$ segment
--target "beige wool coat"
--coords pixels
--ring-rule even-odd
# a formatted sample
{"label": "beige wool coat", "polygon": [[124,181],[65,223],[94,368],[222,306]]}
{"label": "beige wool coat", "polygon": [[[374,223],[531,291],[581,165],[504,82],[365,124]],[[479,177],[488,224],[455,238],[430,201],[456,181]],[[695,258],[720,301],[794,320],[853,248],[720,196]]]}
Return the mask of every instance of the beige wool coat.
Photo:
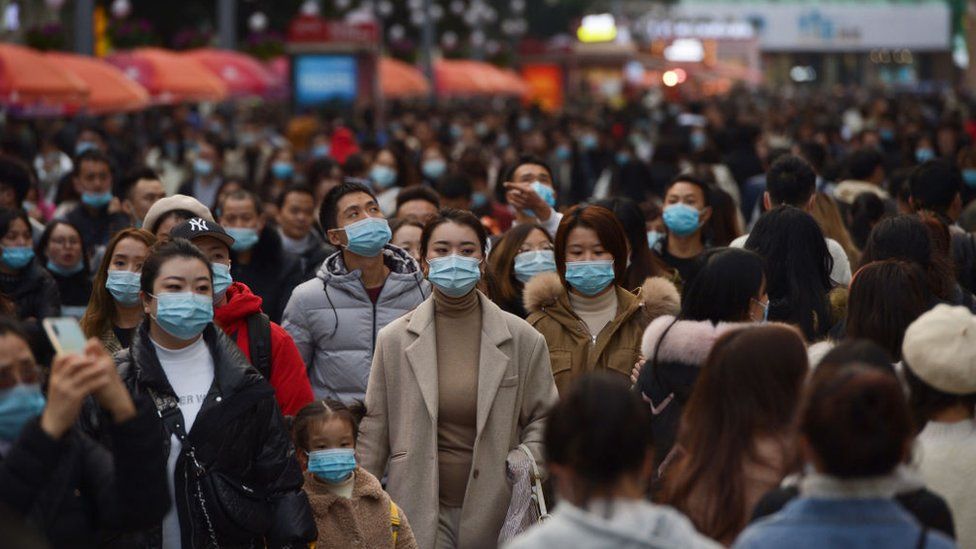
{"label": "beige wool coat", "polygon": [[[361,465],[380,479],[389,464],[387,491],[409,518],[419,548],[432,549],[436,539],[439,508],[437,448],[438,380],[433,302],[430,297],[415,309],[379,332],[366,395],[367,414],[362,423],[356,451]],[[465,549],[494,548],[510,502],[511,490],[505,476],[507,455],[521,443],[526,444],[541,465],[544,420],[557,399],[545,338],[523,320],[502,310],[479,292],[482,317],[475,441],[471,469],[461,514],[459,546]]]}

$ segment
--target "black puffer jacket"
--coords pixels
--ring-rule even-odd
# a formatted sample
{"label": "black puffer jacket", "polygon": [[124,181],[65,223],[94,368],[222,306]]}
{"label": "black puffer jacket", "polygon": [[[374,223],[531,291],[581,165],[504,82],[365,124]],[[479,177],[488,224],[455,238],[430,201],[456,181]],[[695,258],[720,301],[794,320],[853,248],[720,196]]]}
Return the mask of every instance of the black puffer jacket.
{"label": "black puffer jacket", "polygon": [[45,318],[61,316],[61,302],[58,287],[52,276],[37,261],[33,260],[24,268],[12,275],[0,274],[0,291],[15,304],[17,318],[21,320],[28,335],[31,348],[38,362],[44,365],[49,364],[53,351],[42,327],[41,321]]}
{"label": "black puffer jacket", "polygon": [[[196,458],[209,475],[216,474],[248,487],[267,501],[270,527],[262,534],[256,534],[249,541],[230,540],[219,532],[243,532],[239,526],[220,522],[220,514],[214,511],[221,502],[207,501],[208,514],[218,535],[219,547],[305,547],[317,537],[314,519],[306,496],[302,490],[303,476],[274,397],[273,389],[242,355],[234,342],[211,324],[204,330],[203,337],[212,355],[215,368],[215,380],[188,434],[188,441],[196,450]],[[176,396],[159,363],[155,349],[149,337],[148,325],[145,321],[139,328],[130,348],[117,353],[116,360],[123,380],[134,394],[144,395],[151,392],[167,404],[176,405]],[[197,495],[197,482],[185,443],[175,468],[175,500],[183,537],[182,544],[185,549],[210,547],[210,532]],[[161,524],[142,532],[134,546],[160,548],[162,539]],[[168,456],[171,438],[166,436],[165,452]]]}
{"label": "black puffer jacket", "polygon": [[41,429],[37,418],[27,424],[16,442],[0,462],[0,503],[19,517],[24,517],[46,537],[52,547],[96,547],[98,531],[131,531],[148,528],[162,520],[170,505],[166,472],[166,457],[163,451],[163,430],[152,403],[147,399],[137,399],[137,417],[120,424],[107,423],[105,435],[114,441],[112,453],[76,428],[69,431],[59,440],[54,440]]}
{"label": "black puffer jacket", "polygon": [[234,280],[245,284],[257,295],[263,297],[262,309],[273,322],[281,323],[285,307],[295,287],[304,280],[301,261],[298,257],[284,250],[281,238],[275,229],[268,224],[260,234],[258,243],[253,248],[249,263],[245,264],[240,261],[237,253],[232,251],[231,256],[232,260],[231,273]]}

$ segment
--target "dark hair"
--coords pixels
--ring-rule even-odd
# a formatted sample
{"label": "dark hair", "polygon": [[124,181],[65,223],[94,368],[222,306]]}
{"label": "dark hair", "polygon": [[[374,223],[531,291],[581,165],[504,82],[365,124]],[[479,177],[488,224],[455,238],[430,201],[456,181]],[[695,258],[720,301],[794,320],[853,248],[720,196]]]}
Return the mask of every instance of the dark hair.
{"label": "dark hair", "polygon": [[496,294],[492,298],[500,307],[509,312],[517,311],[522,302],[523,283],[515,278],[514,262],[522,245],[530,234],[536,230],[541,231],[552,244],[552,239],[548,232],[539,225],[532,223],[526,223],[514,226],[502,236],[494,246],[488,260],[488,265],[495,278],[495,286]]}
{"label": "dark hair", "polygon": [[399,229],[408,226],[412,226],[423,230],[424,224],[414,216],[409,216],[401,218],[395,218],[389,221],[389,225],[392,235],[395,235]]}
{"label": "dark hair", "polygon": [[680,318],[686,320],[702,321],[707,320],[713,323],[742,321],[748,318],[751,301],[759,294],[764,279],[763,260],[759,255],[751,251],[737,248],[720,248],[705,252],[701,258],[702,264],[699,273],[683,290]]}
{"label": "dark hair", "polygon": [[[696,382],[683,413],[677,441],[685,451],[664,477],[662,501],[686,513],[700,532],[716,540],[731,539],[747,525],[751,512],[747,503],[749,484],[745,469],[749,463],[758,463],[773,467],[782,467],[792,461],[786,441],[794,421],[797,403],[808,371],[806,347],[803,339],[794,328],[775,324],[767,324],[726,332],[715,342]],[[757,448],[757,441],[762,436],[781,441],[784,460],[765,463]]]}
{"label": "dark hair", "polygon": [[801,414],[800,429],[827,474],[844,479],[887,475],[902,461],[913,433],[912,422],[902,388],[895,377],[876,368],[854,364],[814,376],[806,391]]}
{"label": "dark hair", "polygon": [[565,285],[566,259],[566,250],[569,234],[577,227],[587,228],[594,231],[605,250],[613,256],[614,260],[615,285],[622,286],[625,282],[628,255],[627,244],[627,237],[621,224],[611,211],[601,206],[591,205],[580,205],[574,207],[566,213],[559,224],[555,240],[555,260],[558,272]]}
{"label": "dark hair", "polygon": [[99,162],[104,164],[111,171],[112,166],[109,157],[99,149],[95,148],[90,148],[75,157],[74,164],[73,176],[76,177],[80,175],[80,170],[83,162]]}
{"label": "dark hair", "polygon": [[805,141],[799,144],[799,155],[810,164],[814,171],[818,173],[822,172],[827,162],[828,152],[825,146],[815,141]]}
{"label": "dark hair", "polygon": [[310,448],[309,441],[309,429],[312,423],[323,423],[336,419],[346,422],[351,428],[354,441],[358,439],[359,424],[365,414],[365,409],[362,402],[355,401],[348,405],[338,400],[324,399],[314,401],[303,407],[296,415],[292,424],[291,433],[294,445],[298,449],[308,452]]}
{"label": "dark hair", "polygon": [[450,208],[446,208],[439,211],[437,216],[428,221],[424,227],[421,237],[420,252],[421,262],[426,261],[426,258],[430,239],[434,230],[441,225],[450,222],[470,228],[474,231],[478,239],[481,251],[483,256],[487,256],[488,236],[487,231],[478,219],[470,211]]}
{"label": "dark hair", "polygon": [[627,289],[638,289],[648,277],[665,275],[668,271],[660,259],[651,251],[648,245],[645,216],[638,204],[630,198],[622,197],[614,197],[595,201],[594,205],[604,207],[613,212],[626,234],[630,249],[630,265],[627,269],[625,285]]}
{"label": "dark hair", "polygon": [[159,228],[165,221],[176,218],[177,222],[181,222],[198,217],[198,214],[185,209],[172,209],[160,215],[148,229],[155,235]]}
{"label": "dark hair", "polygon": [[915,210],[930,210],[944,215],[957,195],[961,192],[963,185],[962,176],[960,170],[952,164],[944,160],[929,160],[913,169],[909,177],[909,182],[913,204]]}
{"label": "dark hair", "polygon": [[315,186],[323,179],[331,179],[338,165],[331,158],[318,158],[309,165],[306,170],[306,181],[308,185]]}
{"label": "dark hair", "polygon": [[893,366],[892,356],[880,345],[868,339],[854,339],[850,338],[840,342],[824,355],[816,366],[815,375],[820,375],[824,372],[833,371],[851,364],[856,363],[879,369],[893,375],[897,375]]}
{"label": "dark hair", "polygon": [[448,199],[471,198],[473,191],[473,187],[470,178],[466,175],[458,173],[449,174],[439,179],[436,185],[437,190],[441,197]]}
{"label": "dark hair", "polygon": [[511,182],[513,180],[516,170],[522,166],[527,165],[537,165],[542,167],[548,174],[551,181],[555,182],[554,174],[548,163],[540,157],[533,155],[524,155],[519,157],[516,161],[505,170],[505,177],[504,181]]}
{"label": "dark hair", "polygon": [[712,202],[712,194],[709,185],[702,179],[691,174],[680,174],[675,177],[665,186],[665,197],[668,191],[675,185],[679,183],[687,183],[698,187],[702,193],[705,207],[711,206]]}
{"label": "dark hair", "polygon": [[204,263],[212,280],[213,276],[212,266],[207,256],[188,240],[180,238],[174,238],[161,245],[155,247],[150,254],[143,266],[140,279],[140,289],[147,294],[154,294],[153,285],[158,276],[162,266],[171,259],[178,258],[196,259]]}
{"label": "dark hair", "polygon": [[81,259],[83,263],[85,274],[90,272],[88,249],[79,229],[74,223],[61,219],[55,219],[48,223],[41,235],[36,247],[38,260],[43,265],[47,264],[48,257],[46,251],[53,232],[57,227],[62,225],[69,227],[77,233],[80,239],[81,253]]}
{"label": "dark hair", "polygon": [[19,338],[29,345],[30,339],[24,326],[18,318],[7,314],[0,314],[0,336],[12,335]]}
{"label": "dark hair", "polygon": [[708,238],[713,246],[726,246],[743,234],[739,220],[739,208],[732,196],[723,189],[712,187],[710,191],[710,204],[712,208],[712,214],[702,234],[702,238]]}
{"label": "dark hair", "polygon": [[436,191],[428,187],[420,185],[408,187],[399,192],[396,199],[396,211],[398,212],[401,206],[407,202],[417,200],[425,201],[431,204],[439,210],[441,206],[439,196]]}
{"label": "dark hair", "polygon": [[770,299],[769,319],[785,321],[799,326],[809,340],[816,340],[831,327],[830,309],[827,295],[833,285],[830,278],[833,262],[821,230],[811,215],[795,207],[783,205],[767,212],[757,222],[745,245],[746,249],[757,252],[764,260],[768,295]]}
{"label": "dark hair", "polygon": [[598,492],[611,486],[624,475],[640,471],[652,450],[652,437],[651,414],[648,408],[619,375],[598,372],[583,375],[576,380],[550,411],[543,438],[546,461],[572,469],[574,476],[584,487],[577,503],[584,505]]}
{"label": "dark hair", "polygon": [[[248,200],[253,204],[256,214],[261,215],[262,211],[263,211],[261,198],[255,193],[249,190],[243,188],[226,194],[219,200],[216,208],[216,212],[219,217],[223,215],[224,206],[228,200]],[[194,214],[190,218],[199,216]]]}
{"label": "dark hair", "polygon": [[855,243],[859,248],[863,249],[871,232],[874,227],[885,215],[886,211],[884,203],[881,198],[872,193],[867,192],[857,195],[850,207],[851,227],[851,235]]}
{"label": "dark hair", "polygon": [[26,163],[15,157],[5,154],[0,154],[0,186],[9,186],[13,191],[15,196],[16,204],[19,207],[25,199],[32,185],[33,178],[31,170]]}
{"label": "dark hair", "polygon": [[101,261],[94,275],[90,300],[80,323],[86,337],[101,337],[106,331],[110,330],[117,319],[117,310],[115,302],[112,296],[105,286],[111,261],[116,247],[123,240],[130,238],[142,243],[151,250],[156,241],[154,233],[144,230],[129,227],[119,231],[113,235],[107,246]]}
{"label": "dark hair", "polygon": [[912,262],[920,266],[925,272],[929,288],[936,297],[943,300],[949,299],[956,284],[952,266],[948,259],[937,253],[933,244],[932,236],[921,219],[911,215],[903,215],[881,220],[871,232],[863,251],[861,265],[888,259],[899,259]]}
{"label": "dark hair", "polygon": [[346,178],[341,183],[329,190],[323,199],[320,209],[319,216],[319,221],[323,231],[328,231],[334,229],[338,226],[338,203],[344,196],[355,193],[364,193],[376,200],[375,195],[369,187],[363,183],[352,179]]}
{"label": "dark hair", "polygon": [[348,155],[345,161],[341,166],[341,169],[344,177],[354,176],[358,177],[364,175],[368,168],[365,156],[362,153],[356,152]]}
{"label": "dark hair", "polygon": [[121,180],[119,188],[118,197],[128,198],[133,189],[140,180],[161,180],[156,172],[148,167],[140,166],[127,173]]}
{"label": "dark hair", "polygon": [[22,220],[27,226],[28,230],[32,229],[30,223],[27,213],[21,208],[13,209],[0,207],[0,238],[6,235],[9,231],[13,222],[18,219]]}
{"label": "dark hair", "polygon": [[972,410],[976,405],[976,394],[954,394],[945,392],[933,387],[917,376],[909,363],[905,362],[903,371],[905,379],[909,388],[909,404],[918,429],[921,430],[930,419],[937,414],[947,409],[960,405],[965,405],[968,410]]}
{"label": "dark hair", "polygon": [[313,190],[308,186],[302,183],[292,183],[287,186],[284,189],[278,196],[276,200],[276,205],[279,210],[284,207],[285,202],[288,195],[294,193],[306,194],[312,198],[314,203],[315,196]]}
{"label": "dark hair", "polygon": [[783,155],[773,163],[766,174],[766,188],[773,206],[786,204],[802,208],[806,206],[816,189],[816,175],[809,163],[799,157],[792,155]]}
{"label": "dark hair", "polygon": [[857,180],[865,180],[872,176],[875,170],[879,167],[883,165],[883,158],[880,152],[873,148],[865,147],[854,151],[847,159],[847,171],[850,177]]}
{"label": "dark hair", "polygon": [[869,339],[881,345],[896,361],[901,359],[901,348],[905,331],[911,323],[928,310],[935,300],[928,287],[924,272],[917,264],[898,260],[886,260],[867,264],[857,271],[850,284],[848,301],[847,328],[848,337]]}

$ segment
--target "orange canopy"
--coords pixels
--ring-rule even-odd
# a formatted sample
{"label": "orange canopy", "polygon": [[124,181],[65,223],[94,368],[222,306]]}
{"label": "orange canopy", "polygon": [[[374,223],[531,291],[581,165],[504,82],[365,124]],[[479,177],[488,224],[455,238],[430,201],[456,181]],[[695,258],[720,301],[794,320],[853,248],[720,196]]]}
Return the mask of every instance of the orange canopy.
{"label": "orange canopy", "polygon": [[124,71],[127,76],[142,85],[157,103],[173,103],[185,101],[220,101],[228,96],[227,86],[218,78],[196,61],[166,50],[155,48],[142,48],[107,56],[107,61]]}
{"label": "orange canopy", "polygon": [[440,60],[435,65],[436,85],[439,96],[508,95],[522,96],[528,92],[528,88],[523,79],[510,70],[503,70],[487,63],[468,60]]}
{"label": "orange canopy", "polygon": [[67,102],[80,102],[88,95],[88,85],[75,75],[53,64],[42,54],[32,49],[11,44],[0,44],[0,104],[9,105],[62,105]]}
{"label": "orange canopy", "polygon": [[[82,105],[90,112],[96,114],[131,111],[145,108],[150,102],[149,94],[142,86],[130,79],[121,71],[111,64],[96,58],[61,52],[49,52],[44,55],[51,63],[73,74],[88,86],[90,93]],[[72,106],[81,108],[82,104],[76,104]]]}
{"label": "orange canopy", "polygon": [[184,52],[182,56],[198,62],[212,74],[222,80],[227,87],[229,93],[236,96],[264,96],[274,89],[277,79],[271,72],[253,57],[236,51],[211,48],[202,48]]}
{"label": "orange canopy", "polygon": [[389,57],[381,57],[379,63],[379,73],[381,90],[384,97],[394,99],[427,95],[430,91],[430,85],[423,73],[414,66]]}

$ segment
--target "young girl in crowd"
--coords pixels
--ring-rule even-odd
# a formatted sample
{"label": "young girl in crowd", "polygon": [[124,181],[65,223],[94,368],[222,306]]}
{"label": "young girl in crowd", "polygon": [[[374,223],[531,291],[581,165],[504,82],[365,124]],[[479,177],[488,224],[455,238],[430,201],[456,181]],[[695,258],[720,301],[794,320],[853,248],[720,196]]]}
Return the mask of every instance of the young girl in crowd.
{"label": "young girl in crowd", "polygon": [[312,508],[318,530],[318,546],[323,548],[360,546],[374,548],[389,547],[399,549],[417,548],[417,544],[405,515],[384,490],[377,478],[358,465],[355,456],[355,449],[359,431],[359,422],[364,412],[361,406],[346,406],[339,401],[321,400],[306,405],[296,416],[291,430],[299,458],[306,472],[304,488]]}

